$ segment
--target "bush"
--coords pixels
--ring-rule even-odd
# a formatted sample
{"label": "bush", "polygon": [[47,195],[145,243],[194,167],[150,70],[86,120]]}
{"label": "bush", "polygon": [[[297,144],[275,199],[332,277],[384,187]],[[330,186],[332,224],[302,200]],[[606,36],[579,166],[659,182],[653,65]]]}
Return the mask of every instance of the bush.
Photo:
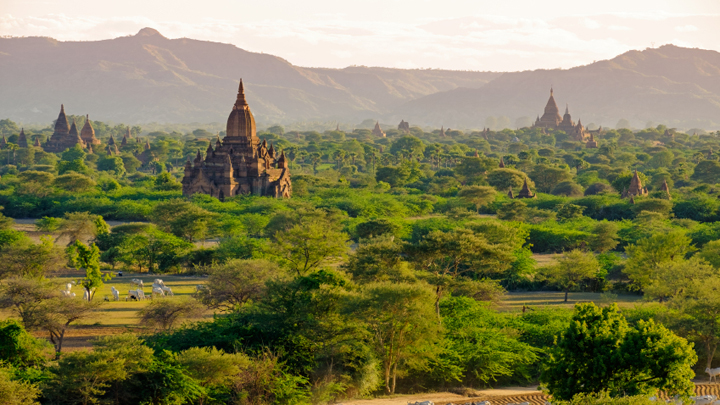
{"label": "bush", "polygon": [[560,195],[572,197],[577,197],[583,195],[583,190],[581,186],[576,183],[570,181],[560,182],[557,186],[555,186],[551,192],[551,194],[556,195]]}
{"label": "bush", "polygon": [[609,184],[597,182],[590,185],[584,192],[585,196],[610,193],[615,193],[616,191]]}
{"label": "bush", "polygon": [[591,234],[586,232],[576,230],[555,225],[530,225],[528,243],[531,243],[531,250],[535,253],[558,253],[584,247],[589,241]]}

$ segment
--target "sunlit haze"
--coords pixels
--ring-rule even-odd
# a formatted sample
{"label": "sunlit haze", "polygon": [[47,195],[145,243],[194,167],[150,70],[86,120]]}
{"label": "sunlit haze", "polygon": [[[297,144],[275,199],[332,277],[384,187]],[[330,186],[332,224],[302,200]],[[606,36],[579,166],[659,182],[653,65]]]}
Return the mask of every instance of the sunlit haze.
{"label": "sunlit haze", "polygon": [[0,0],[0,34],[7,36],[47,36],[62,40],[99,40],[134,34],[143,27],[155,28],[168,38],[185,37],[233,44],[246,50],[277,55],[297,65],[335,68],[358,65],[404,68],[438,68],[460,70],[512,71],[542,68],[567,68],[613,57],[628,50],[646,48],[671,43],[681,46],[720,50],[720,2],[713,0],[669,1],[665,0],[633,1],[608,0],[600,2],[562,1],[474,1],[376,0],[354,1],[314,0],[301,1],[189,0],[161,1],[151,0],[102,1],[91,0]]}

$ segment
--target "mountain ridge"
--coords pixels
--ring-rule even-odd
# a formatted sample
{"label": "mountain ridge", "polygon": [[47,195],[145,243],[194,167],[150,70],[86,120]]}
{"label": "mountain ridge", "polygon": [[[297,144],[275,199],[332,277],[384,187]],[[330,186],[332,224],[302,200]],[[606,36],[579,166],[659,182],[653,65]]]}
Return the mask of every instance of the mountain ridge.
{"label": "mountain ridge", "polygon": [[[16,38],[0,38],[0,81],[12,101],[0,99],[0,108],[11,117],[26,121],[47,121],[60,103],[79,113],[87,111],[97,118],[131,123],[156,122],[204,122],[223,121],[233,100],[237,82],[242,76],[254,112],[262,119],[282,121],[324,119],[358,120],[372,116],[376,117],[412,98],[462,86],[479,87],[500,74],[491,72],[415,71],[381,68],[352,67],[345,69],[305,68],[293,65],[281,58],[271,55],[246,51],[232,45],[184,38],[168,39],[155,30],[147,28],[135,35],[100,41],[64,42],[42,37]],[[37,117],[38,111],[48,117]]]}
{"label": "mountain ridge", "polygon": [[642,126],[647,122],[664,123],[687,127],[717,128],[720,124],[720,52],[667,45],[642,51],[629,51],[614,58],[568,69],[551,69],[506,73],[479,89],[455,89],[426,96],[408,102],[394,111],[396,116],[402,115],[410,119],[457,126],[479,126],[478,110],[486,116],[507,115],[517,117],[524,116],[533,120],[542,112],[550,87],[554,87],[556,99],[560,105],[569,104],[573,119],[581,118],[585,124],[590,122],[611,127],[622,117]]}
{"label": "mountain ridge", "polygon": [[343,69],[299,67],[278,56],[247,51],[233,45],[185,38],[169,39],[153,28],[144,28],[134,35],[96,41],[60,41],[46,37],[0,38],[0,85],[5,96],[0,101],[0,109],[5,117],[28,123],[48,123],[55,117],[62,102],[72,114],[89,114],[96,119],[132,124],[153,123],[223,122],[227,117],[239,78],[243,78],[251,107],[261,123],[286,123],[300,121],[359,122],[370,117],[392,123],[403,119],[418,125],[481,128],[493,117],[524,118],[525,122],[541,112],[552,85],[560,106],[568,102],[572,118],[612,127],[619,118],[626,118],[638,126],[650,121],[678,126],[710,128],[720,126],[720,52],[669,45],[640,51],[632,50],[610,59],[568,69],[545,69],[503,73],[352,66]]}

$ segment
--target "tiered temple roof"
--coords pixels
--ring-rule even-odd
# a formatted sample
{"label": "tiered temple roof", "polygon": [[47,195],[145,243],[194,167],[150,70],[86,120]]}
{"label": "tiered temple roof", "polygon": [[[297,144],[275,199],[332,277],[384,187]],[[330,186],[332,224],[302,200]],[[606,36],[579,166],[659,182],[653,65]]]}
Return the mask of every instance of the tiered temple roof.
{"label": "tiered temple roof", "polygon": [[46,152],[59,153],[67,149],[72,148],[76,145],[80,145],[84,148],[87,146],[79,134],[74,120],[71,128],[64,110],[64,105],[61,105],[61,110],[55,124],[54,132],[43,147]]}
{"label": "tiered temple roof", "polygon": [[24,128],[21,128],[21,131],[18,138],[18,146],[22,148],[27,148],[28,146],[27,138],[24,132]]}
{"label": "tiered temple roof", "polygon": [[634,196],[644,196],[648,194],[648,190],[642,186],[642,182],[636,169],[630,183],[629,189],[625,190],[622,194],[622,198],[630,198],[634,201]]}
{"label": "tiered temple roof", "polygon": [[573,139],[577,141],[585,141],[589,134],[589,133],[581,123],[580,119],[576,125],[569,112],[569,107],[566,103],[566,111],[561,119],[557,105],[557,104],[554,98],[553,90],[551,87],[550,96],[544,110],[542,117],[538,116],[533,126],[534,127],[543,128],[544,131],[546,128],[561,130],[565,132]]}
{"label": "tiered temple roof", "polygon": [[660,189],[660,190],[665,192],[667,194],[667,198],[671,200],[671,196],[668,184],[667,185],[667,180],[664,180],[664,181]]}
{"label": "tiered temple roof", "polygon": [[596,140],[594,138],[594,134],[592,133],[590,133],[590,137],[586,144],[586,148],[598,148],[598,144]]}
{"label": "tiered temple roof", "polygon": [[537,196],[530,191],[527,181],[527,178],[525,178],[523,185],[520,192],[518,194],[516,198],[534,198]]}
{"label": "tiered temple roof", "polygon": [[96,138],[94,129],[89,119],[89,115],[86,115],[86,119],[82,129],[81,128],[80,135],[81,139],[85,142],[86,145],[96,145],[101,144],[100,140]]}
{"label": "tiered temple roof", "polygon": [[383,131],[382,130],[379,125],[379,121],[377,121],[375,126],[373,130],[372,129],[372,134],[378,137],[386,137],[386,133]]}
{"label": "tiered temple roof", "polygon": [[197,193],[209,194],[222,200],[226,197],[244,194],[249,194],[287,198],[291,196],[292,190],[289,170],[284,152],[278,158],[273,146],[268,147],[266,141],[260,141],[256,134],[255,121],[245,97],[243,83],[240,81],[237,99],[228,118],[225,138],[216,140],[214,149],[209,143],[204,159],[199,150],[193,162],[188,160],[185,165],[185,174],[183,180],[183,194],[187,196]]}

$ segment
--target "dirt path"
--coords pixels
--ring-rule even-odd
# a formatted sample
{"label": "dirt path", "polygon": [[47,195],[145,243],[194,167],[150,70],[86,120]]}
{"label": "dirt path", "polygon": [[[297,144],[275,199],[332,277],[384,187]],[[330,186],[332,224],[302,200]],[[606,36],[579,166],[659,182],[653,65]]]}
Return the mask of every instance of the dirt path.
{"label": "dirt path", "polygon": [[406,405],[410,402],[433,401],[435,405],[460,404],[485,400],[489,400],[494,405],[499,405],[517,402],[523,402],[527,401],[531,404],[545,404],[547,397],[537,390],[536,386],[531,387],[510,387],[499,389],[477,390],[471,393],[471,396],[461,395],[448,392],[430,393],[426,394],[400,395],[391,397],[366,400],[357,400],[343,401],[341,405]]}

